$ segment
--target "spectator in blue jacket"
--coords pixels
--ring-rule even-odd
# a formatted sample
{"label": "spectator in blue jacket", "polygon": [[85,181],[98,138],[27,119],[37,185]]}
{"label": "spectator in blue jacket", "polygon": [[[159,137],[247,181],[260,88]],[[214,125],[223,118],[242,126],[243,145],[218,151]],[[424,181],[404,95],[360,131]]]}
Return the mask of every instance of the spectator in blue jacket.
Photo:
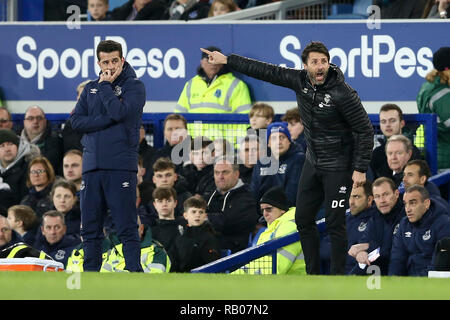
{"label": "spectator in blue jacket", "polygon": [[288,198],[289,206],[295,206],[298,186],[299,181],[305,159],[305,155],[302,151],[303,149],[292,141],[290,133],[286,122],[274,122],[268,126],[267,133],[267,142],[270,149],[270,157],[260,157],[253,171],[250,187],[255,199],[258,201],[266,191],[275,186],[282,186]]}
{"label": "spectator in blue jacket", "polygon": [[142,271],[140,260],[140,240],[138,232],[136,201],[139,135],[145,101],[145,86],[137,77],[133,69],[124,59],[120,43],[110,40],[103,40],[97,47],[98,66],[102,69],[98,80],[89,82],[83,91],[70,118],[73,129],[83,134],[82,140],[83,150],[82,184],[80,194],[81,208],[83,248],[85,253],[84,271],[99,271],[102,263],[101,257],[104,219],[109,208],[120,242],[122,242],[127,271]]}
{"label": "spectator in blue jacket", "polygon": [[434,270],[434,255],[436,243],[440,240],[446,237],[450,237],[450,218],[446,209],[431,199],[427,189],[420,185],[413,185],[406,189],[403,199],[406,215],[401,221],[398,231],[394,236],[389,267],[389,275],[395,275],[402,276],[406,275],[413,276],[427,276],[429,271]]}
{"label": "spectator in blue jacket", "polygon": [[[403,204],[399,196],[399,192],[392,179],[385,177],[381,177],[373,182],[372,191],[377,209],[369,221],[365,231],[361,238],[361,242],[352,246],[348,253],[355,258],[357,262],[366,265],[362,270],[357,264],[349,274],[358,274],[362,275],[366,274],[366,266],[373,264],[378,266],[382,275],[387,275],[388,271],[393,237],[397,232],[400,221],[404,216],[404,209]],[[369,261],[368,254],[378,248],[380,249],[380,256],[374,261]]]}
{"label": "spectator in blue jacket", "polygon": [[37,250],[42,250],[50,256],[56,261],[61,262],[65,267],[73,249],[80,244],[80,239],[66,234],[67,228],[65,224],[65,220],[63,214],[57,211],[53,210],[47,212],[43,215],[43,219],[41,229],[42,236],[36,239],[34,246]]}

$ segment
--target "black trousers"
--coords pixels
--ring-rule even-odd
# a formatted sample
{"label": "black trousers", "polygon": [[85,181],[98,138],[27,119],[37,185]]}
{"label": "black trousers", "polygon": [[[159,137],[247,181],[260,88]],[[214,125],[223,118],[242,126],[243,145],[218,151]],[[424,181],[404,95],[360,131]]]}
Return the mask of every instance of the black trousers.
{"label": "black trousers", "polygon": [[305,259],[306,268],[307,274],[320,274],[320,240],[315,221],[316,215],[322,204],[324,204],[325,210],[325,216],[327,231],[330,237],[331,245],[330,274],[345,274],[345,268],[347,252],[347,239],[345,223],[345,212],[348,207],[348,201],[352,186],[352,175],[353,171],[323,171],[316,169],[312,163],[307,159],[302,170],[298,188],[296,204],[296,214],[295,218]]}

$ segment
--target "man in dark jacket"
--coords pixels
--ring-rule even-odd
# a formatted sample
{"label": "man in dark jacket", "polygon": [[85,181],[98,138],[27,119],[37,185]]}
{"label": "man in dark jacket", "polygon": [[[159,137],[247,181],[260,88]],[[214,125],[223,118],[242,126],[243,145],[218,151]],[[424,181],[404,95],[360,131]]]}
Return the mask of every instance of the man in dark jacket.
{"label": "man in dark jacket", "polygon": [[307,45],[302,53],[303,70],[285,68],[232,54],[227,57],[216,51],[212,52],[202,49],[209,57],[209,63],[227,64],[230,68],[249,76],[295,90],[300,114],[303,121],[307,150],[306,158],[299,183],[296,206],[296,220],[305,257],[307,274],[320,274],[319,234],[314,220],[320,207],[324,202],[327,228],[331,241],[331,274],[343,274],[345,270],[347,242],[345,227],[345,209],[353,182],[354,187],[360,186],[365,182],[373,145],[373,127],[355,90],[346,83],[342,71],[336,66],[329,62],[330,56],[327,48],[321,42],[312,42]]}
{"label": "man in dark jacket", "polygon": [[143,83],[137,79],[134,70],[123,58],[121,44],[107,39],[100,42],[97,48],[98,64],[102,71],[98,80],[87,84],[70,118],[74,130],[84,133],[82,140],[83,148],[83,172],[80,196],[81,200],[82,234],[85,255],[84,270],[97,272],[101,266],[101,247],[103,236],[102,228],[107,209],[109,209],[118,235],[122,244],[127,271],[142,271],[140,260],[140,242],[137,224],[136,197],[139,133],[145,99],[145,88]]}
{"label": "man in dark jacket", "polygon": [[[405,216],[404,207],[398,191],[394,183],[391,179],[385,177],[381,177],[373,182],[372,189],[374,199],[377,209],[368,223],[363,235],[359,238],[361,242],[352,246],[348,252],[348,254],[355,258],[358,263],[366,265],[362,269],[357,265],[351,270],[350,274],[366,275],[367,266],[373,264],[378,266],[382,275],[387,275],[388,272],[393,238],[398,231],[400,220]],[[375,260],[370,261],[369,254],[379,248],[379,257]]]}
{"label": "man in dark jacket", "polygon": [[[382,106],[379,113],[380,125],[380,129],[384,136],[377,141],[381,144],[373,150],[370,165],[370,169],[367,176],[373,181],[382,176],[393,178],[392,169],[389,168],[385,148],[386,142],[391,136],[400,134],[404,131],[404,135],[407,136],[407,132],[405,129],[405,122],[403,118],[403,112],[399,106],[395,104],[390,103]],[[412,154],[411,159],[422,159],[420,151],[417,147],[413,145]],[[408,134],[408,138],[411,139],[411,138]]]}
{"label": "man in dark jacket", "polygon": [[434,255],[436,243],[440,240],[446,237],[450,237],[450,218],[446,209],[438,203],[431,199],[428,192],[423,186],[418,185],[414,185],[406,189],[403,199],[405,206],[406,217],[401,220],[398,231],[394,236],[389,266],[389,275],[427,276],[429,271],[434,270]]}
{"label": "man in dark jacket", "polygon": [[26,141],[39,147],[42,156],[46,157],[50,161],[57,175],[62,175],[63,144],[63,141],[56,131],[52,131],[51,123],[46,118],[44,111],[38,106],[31,106],[26,111],[23,123],[24,127],[21,134],[21,139],[26,140]]}
{"label": "man in dark jacket", "polygon": [[213,227],[219,234],[218,238],[222,249],[230,249],[233,253],[244,249],[247,247],[249,235],[253,230],[259,217],[257,203],[249,189],[248,185],[243,183],[239,176],[239,165],[234,163],[233,159],[222,156],[215,160],[214,169],[214,177],[216,189],[213,193],[207,200],[208,205],[207,209],[208,219]]}
{"label": "man in dark jacket", "polygon": [[28,163],[29,157],[33,154],[32,147],[28,142],[19,138],[14,131],[7,129],[0,129],[0,208],[6,210],[13,205],[19,204],[22,198],[28,194],[28,189],[26,184],[28,173]]}
{"label": "man in dark jacket", "polygon": [[66,228],[64,215],[56,210],[45,212],[43,217],[41,229],[42,236],[38,236],[33,247],[46,253],[56,261],[61,262],[65,267],[73,249],[80,244],[79,238],[72,236],[66,234],[67,226]]}
{"label": "man in dark jacket", "polygon": [[270,149],[270,157],[265,157],[259,160],[253,171],[250,188],[256,200],[260,200],[264,193],[274,186],[281,186],[283,189],[288,199],[288,203],[289,207],[295,206],[298,187],[298,182],[300,178],[305,158],[302,147],[293,142],[285,122],[274,122],[267,127],[267,143]]}

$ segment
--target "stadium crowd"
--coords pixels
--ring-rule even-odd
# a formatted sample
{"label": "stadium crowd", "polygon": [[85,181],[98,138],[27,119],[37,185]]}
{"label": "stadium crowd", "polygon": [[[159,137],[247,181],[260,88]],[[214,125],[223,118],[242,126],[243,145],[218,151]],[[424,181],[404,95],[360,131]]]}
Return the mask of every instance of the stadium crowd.
{"label": "stadium crowd", "polygon": [[[230,254],[295,231],[294,217],[298,185],[307,151],[301,119],[297,107],[288,110],[279,121],[275,121],[274,107],[265,103],[251,101],[247,86],[227,69],[209,64],[207,55],[202,54],[198,74],[187,82],[172,113],[164,121],[164,147],[157,149],[147,143],[144,125],[140,129],[136,208],[138,213],[142,268],[147,272],[186,272]],[[380,106],[380,128],[382,135],[373,153],[365,185],[352,189],[348,203],[340,204],[348,208],[346,218],[348,245],[347,274],[365,274],[368,265],[377,264],[384,275],[403,275],[426,276],[428,272],[445,263],[435,247],[449,245],[450,229],[450,207],[447,193],[442,198],[440,188],[429,181],[431,173],[422,151],[414,145],[414,131],[405,124],[401,107],[392,103]],[[0,257],[20,257],[21,249],[34,248],[62,263],[68,270],[83,271],[83,249],[81,236],[80,191],[84,186],[82,179],[83,155],[82,135],[71,128],[71,121],[66,122],[62,130],[55,129],[41,106],[33,105],[25,111],[23,124],[14,124],[7,107],[0,107]],[[439,113],[439,170],[449,170],[450,148],[449,113],[448,109],[450,77],[450,47],[435,52],[433,59],[434,68],[417,97],[420,111]],[[215,113],[246,113],[249,118],[245,136],[233,142],[221,137],[213,139],[202,134],[193,137],[185,118],[180,112]],[[107,217],[104,229],[102,272],[125,270],[122,247],[112,219]],[[277,268],[278,273],[305,273],[300,241],[280,250]],[[321,233],[321,273],[329,274],[330,246],[326,225],[318,212],[318,225],[322,224]],[[270,273],[270,268],[252,267],[248,265],[237,271],[256,274]],[[139,17],[141,10],[120,13],[123,18]],[[89,0],[89,9],[95,19],[96,13],[93,3],[102,4],[102,0]],[[77,88],[78,98],[88,82],[84,82]],[[209,50],[221,50],[212,46]]]}

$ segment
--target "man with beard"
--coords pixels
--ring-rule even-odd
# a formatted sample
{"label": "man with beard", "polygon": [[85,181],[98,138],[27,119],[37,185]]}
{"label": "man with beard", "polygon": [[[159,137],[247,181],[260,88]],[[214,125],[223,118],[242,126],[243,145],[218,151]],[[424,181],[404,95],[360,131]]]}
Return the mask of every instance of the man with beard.
{"label": "man with beard", "polygon": [[208,62],[214,64],[226,64],[229,68],[255,78],[295,90],[301,118],[303,122],[307,148],[306,158],[298,188],[296,204],[296,220],[305,257],[307,274],[320,274],[319,234],[315,222],[316,214],[324,203],[326,223],[331,242],[331,274],[344,274],[347,252],[347,241],[345,223],[345,211],[351,188],[361,186],[366,180],[366,172],[370,162],[373,145],[373,127],[363,106],[355,90],[346,83],[342,72],[336,65],[330,64],[330,54],[322,42],[312,42],[305,47],[302,53],[303,70],[281,67],[232,54],[227,57],[220,52],[201,49],[208,57]]}

